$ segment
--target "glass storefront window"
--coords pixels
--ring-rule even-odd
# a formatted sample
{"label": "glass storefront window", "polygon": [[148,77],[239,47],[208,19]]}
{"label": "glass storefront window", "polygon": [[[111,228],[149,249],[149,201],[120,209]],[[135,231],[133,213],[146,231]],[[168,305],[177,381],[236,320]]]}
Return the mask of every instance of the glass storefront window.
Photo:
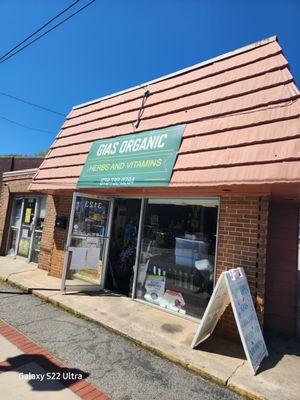
{"label": "glass storefront window", "polygon": [[9,255],[14,255],[16,250],[16,246],[18,234],[21,225],[21,221],[22,205],[23,199],[21,198],[17,198],[14,200],[12,212],[11,221],[9,232],[7,251],[8,256]]}
{"label": "glass storefront window", "polygon": [[45,212],[46,196],[25,196],[23,197],[16,197],[13,201],[12,211],[7,244],[7,254],[13,256],[17,255],[28,259],[29,261],[38,262],[38,259],[45,216]]}
{"label": "glass storefront window", "polygon": [[43,228],[44,227],[44,223],[46,208],[46,198],[45,196],[38,198],[38,213],[37,213],[35,229],[33,237],[32,249],[31,258],[31,262],[33,262],[38,263],[38,259],[40,252],[41,241]]}
{"label": "glass storefront window", "polygon": [[7,254],[10,255],[14,255],[15,253],[16,245],[18,234],[19,229],[12,227],[11,226],[9,233],[8,243]]}
{"label": "glass storefront window", "polygon": [[12,227],[19,228],[21,224],[21,219],[22,203],[22,199],[18,198],[14,200],[12,215],[11,225]]}
{"label": "glass storefront window", "polygon": [[17,255],[27,258],[29,257],[30,250],[32,237],[34,220],[35,212],[36,208],[37,198],[31,197],[26,197],[24,200],[23,208],[22,223],[18,248]]}
{"label": "glass storefront window", "polygon": [[104,236],[106,228],[108,215],[109,201],[100,199],[84,197],[79,196],[76,198],[73,227],[72,230],[72,235],[95,236]]}
{"label": "glass storefront window", "polygon": [[33,262],[38,263],[38,259],[40,251],[41,240],[42,236],[42,231],[35,231],[33,239],[32,249],[31,262]]}
{"label": "glass storefront window", "polygon": [[40,197],[39,200],[39,207],[38,212],[35,229],[37,230],[41,230],[43,229],[45,216],[46,210],[46,197]]}
{"label": "glass storefront window", "polygon": [[149,199],[145,212],[140,262],[138,272],[136,297],[170,310],[200,318],[203,314],[213,289],[218,206],[218,199]]}
{"label": "glass storefront window", "polygon": [[36,203],[37,199],[35,198],[25,198],[24,201],[24,208],[22,220],[22,224],[24,225],[28,225],[32,224],[35,212]]}

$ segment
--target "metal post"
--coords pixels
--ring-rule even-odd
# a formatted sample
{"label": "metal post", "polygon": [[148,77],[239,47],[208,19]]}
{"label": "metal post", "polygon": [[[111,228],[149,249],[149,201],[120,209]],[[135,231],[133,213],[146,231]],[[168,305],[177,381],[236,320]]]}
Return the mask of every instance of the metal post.
{"label": "metal post", "polygon": [[137,282],[138,271],[138,267],[140,258],[141,245],[142,241],[142,237],[144,221],[145,208],[146,202],[145,198],[142,198],[141,201],[140,214],[139,221],[138,234],[137,238],[136,255],[134,269],[133,285],[131,298],[133,299],[135,298]]}
{"label": "metal post", "polygon": [[105,288],[105,282],[107,271],[108,259],[111,236],[112,225],[113,215],[114,210],[115,198],[112,198],[110,201],[109,214],[108,218],[107,235],[106,233],[107,238],[102,240],[106,241],[104,251],[102,270],[101,282],[100,284],[103,289]]}
{"label": "metal post", "polygon": [[40,197],[35,197],[36,201],[34,215],[33,220],[31,224],[31,238],[30,242],[28,258],[27,261],[30,262],[31,260],[31,256],[33,244],[34,237],[36,225],[37,219],[38,213],[39,215],[40,205]]}
{"label": "metal post", "polygon": [[72,230],[73,226],[74,214],[76,198],[77,193],[73,193],[73,196],[71,209],[69,221],[68,235],[66,244],[65,249],[64,265],[63,267],[61,285],[61,290],[60,288],[61,293],[65,293],[65,289],[66,276],[68,268],[69,253],[68,249],[70,245],[71,239]]}
{"label": "metal post", "polygon": [[[20,217],[20,225],[18,231],[17,237],[16,240],[16,244],[14,258],[16,258],[19,246],[20,239],[22,227],[23,216],[24,208],[25,197],[23,197],[22,200],[21,212]],[[12,211],[13,213],[13,210]]]}
{"label": "metal post", "polygon": [[[9,201],[11,202],[10,219],[8,233],[7,242],[6,240],[5,254],[8,254],[9,248],[9,240],[11,236],[12,227],[15,225],[12,225],[14,210],[15,205],[16,201],[16,198],[10,198]],[[16,241],[15,247],[16,245],[19,232],[19,228],[16,225],[17,230]],[[15,255],[15,249],[14,251],[14,257]],[[22,209],[22,206],[21,207]],[[20,221],[21,223],[21,220]]]}
{"label": "metal post", "polygon": [[221,199],[222,198],[218,197],[218,205],[217,220],[216,239],[215,253],[214,266],[214,273],[213,286],[214,288],[217,282],[217,259],[218,255],[219,237],[219,221],[221,209]]}

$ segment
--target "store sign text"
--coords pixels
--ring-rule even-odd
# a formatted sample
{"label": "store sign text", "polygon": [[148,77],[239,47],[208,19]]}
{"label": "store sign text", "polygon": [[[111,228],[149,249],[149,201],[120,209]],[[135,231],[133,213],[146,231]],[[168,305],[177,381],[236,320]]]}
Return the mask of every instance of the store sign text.
{"label": "store sign text", "polygon": [[169,183],[185,125],[179,125],[173,127],[136,134],[98,141],[94,142],[90,151],[86,162],[78,181],[77,187],[81,188],[119,186],[119,187],[132,186],[138,187],[149,186],[167,186]]}

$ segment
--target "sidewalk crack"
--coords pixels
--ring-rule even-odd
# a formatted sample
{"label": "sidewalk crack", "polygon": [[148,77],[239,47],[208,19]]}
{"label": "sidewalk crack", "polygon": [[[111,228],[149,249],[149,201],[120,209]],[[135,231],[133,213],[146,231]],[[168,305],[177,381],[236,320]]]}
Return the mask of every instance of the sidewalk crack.
{"label": "sidewalk crack", "polygon": [[21,271],[13,272],[8,275],[6,279],[8,281],[9,278],[13,275],[21,274],[22,273],[27,272],[31,272],[36,270],[36,268],[28,270],[24,271]]}
{"label": "sidewalk crack", "polygon": [[246,360],[243,360],[241,364],[237,366],[236,367],[234,370],[226,380],[225,383],[225,384],[227,387],[230,380],[233,376],[234,375],[236,374],[237,370],[241,368],[245,364]]}

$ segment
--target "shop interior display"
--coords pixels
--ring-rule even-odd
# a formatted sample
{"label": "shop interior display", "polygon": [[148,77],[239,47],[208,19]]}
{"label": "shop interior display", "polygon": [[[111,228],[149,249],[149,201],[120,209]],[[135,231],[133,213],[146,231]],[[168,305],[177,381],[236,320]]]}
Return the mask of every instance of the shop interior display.
{"label": "shop interior display", "polygon": [[148,204],[146,211],[141,257],[139,268],[138,280],[137,297],[173,311],[198,317],[202,315],[213,289],[217,215],[218,207],[204,207],[200,205],[191,205],[181,204],[178,200],[175,204]]}
{"label": "shop interior display", "polygon": [[127,296],[131,296],[133,282],[133,278],[136,253],[137,236],[141,202],[139,199],[115,199],[115,205],[114,214],[111,237],[106,284],[106,288],[113,291]]}
{"label": "shop interior display", "polygon": [[[145,209],[142,230],[140,256],[137,277],[136,297],[181,314],[187,314],[198,318],[202,316],[213,289],[214,279],[215,251],[218,208],[218,202],[198,199],[147,199]],[[70,269],[82,277],[98,284],[102,282],[105,289],[127,296],[132,296],[138,230],[139,226],[141,203],[141,199],[116,198],[114,204],[109,249],[106,262],[105,279],[101,280],[106,241],[109,207],[109,201],[81,196],[76,197],[70,249],[72,253]],[[100,248],[100,252],[96,253],[95,248]]]}

